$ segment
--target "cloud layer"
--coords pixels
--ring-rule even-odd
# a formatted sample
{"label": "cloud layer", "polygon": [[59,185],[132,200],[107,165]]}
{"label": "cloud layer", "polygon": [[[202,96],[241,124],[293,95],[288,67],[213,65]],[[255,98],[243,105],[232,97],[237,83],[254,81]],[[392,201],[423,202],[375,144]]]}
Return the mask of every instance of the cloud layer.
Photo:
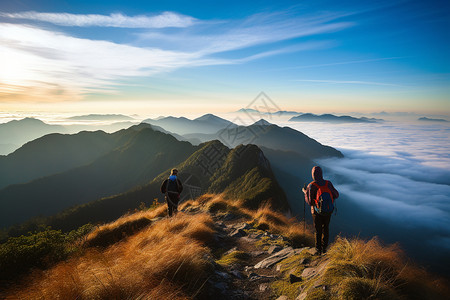
{"label": "cloud layer", "polygon": [[52,13],[45,13],[30,11],[31,12],[9,13],[0,13],[0,17],[3,17],[13,19],[17,19],[47,22],[62,26],[66,26],[87,27],[91,26],[108,27],[135,28],[155,28],[178,27],[186,27],[191,26],[195,23],[196,19],[192,17],[179,14],[172,12],[164,12],[158,15],[150,16],[141,15],[131,17],[119,13],[107,15],[91,14]]}
{"label": "cloud layer", "polygon": [[[313,137],[322,143],[336,147],[344,153],[345,159],[327,159],[319,162],[324,166],[327,177],[332,178],[341,193],[340,202],[347,202],[368,214],[374,216],[374,220],[382,220],[396,227],[392,232],[402,232],[405,239],[411,240],[411,234],[415,232],[417,237],[421,239],[421,245],[435,246],[439,244],[439,249],[450,249],[450,125],[421,125],[409,123],[393,123],[362,125],[353,125],[317,124],[306,123],[290,125]],[[381,237],[389,235],[389,232],[379,232]],[[373,223],[373,229],[381,225]]]}

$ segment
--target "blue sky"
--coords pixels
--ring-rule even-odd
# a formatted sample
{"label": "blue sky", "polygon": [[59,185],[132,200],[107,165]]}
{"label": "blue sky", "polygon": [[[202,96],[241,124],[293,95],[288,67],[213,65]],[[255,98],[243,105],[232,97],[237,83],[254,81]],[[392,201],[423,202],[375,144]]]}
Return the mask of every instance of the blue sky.
{"label": "blue sky", "polygon": [[314,112],[346,112],[409,111],[419,113],[450,115],[450,68],[449,3],[444,1],[372,1],[365,3],[358,1],[247,1],[224,1],[220,2],[200,1],[0,1],[0,49],[2,70],[0,74],[0,110],[46,110],[169,114],[167,107],[176,115],[187,111],[200,113],[233,111],[246,106],[261,90],[269,95],[281,109]]}

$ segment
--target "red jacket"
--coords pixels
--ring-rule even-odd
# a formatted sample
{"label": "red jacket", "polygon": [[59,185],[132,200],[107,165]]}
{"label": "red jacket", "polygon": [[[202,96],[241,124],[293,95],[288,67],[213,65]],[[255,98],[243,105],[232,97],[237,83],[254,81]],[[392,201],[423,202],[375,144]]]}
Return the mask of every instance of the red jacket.
{"label": "red jacket", "polygon": [[[312,176],[314,180],[308,185],[306,190],[305,197],[305,201],[311,206],[315,206],[315,201],[318,189],[313,183],[315,183],[319,185],[319,186],[323,186],[325,184],[325,180],[323,179],[322,170],[320,167],[317,166],[312,169]],[[337,199],[339,197],[339,193],[334,187],[330,180],[329,182],[328,180],[328,186],[331,192],[332,192],[333,200]]]}

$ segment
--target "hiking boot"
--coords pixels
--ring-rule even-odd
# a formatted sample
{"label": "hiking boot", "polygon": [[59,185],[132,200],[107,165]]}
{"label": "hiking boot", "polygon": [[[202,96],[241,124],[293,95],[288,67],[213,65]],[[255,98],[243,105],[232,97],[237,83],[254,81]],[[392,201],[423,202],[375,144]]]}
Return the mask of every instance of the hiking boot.
{"label": "hiking boot", "polygon": [[312,255],[315,256],[320,256],[322,254],[322,250],[317,248],[314,250],[316,250],[314,254]]}

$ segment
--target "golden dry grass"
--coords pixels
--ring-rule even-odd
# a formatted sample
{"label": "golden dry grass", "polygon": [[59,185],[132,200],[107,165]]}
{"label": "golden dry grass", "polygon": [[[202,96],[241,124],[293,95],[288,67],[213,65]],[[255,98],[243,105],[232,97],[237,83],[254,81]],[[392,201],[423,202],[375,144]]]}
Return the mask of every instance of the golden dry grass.
{"label": "golden dry grass", "polygon": [[357,239],[338,238],[328,252],[329,263],[323,276],[329,281],[335,283],[338,288],[340,299],[356,299],[369,297],[379,299],[400,299],[404,298],[411,299],[438,299],[449,292],[442,281],[436,280],[431,274],[407,261],[406,257],[397,244],[391,245],[384,245],[375,237],[368,241]]}
{"label": "golden dry grass", "polygon": [[[209,216],[204,214],[190,215],[180,213],[174,218],[162,220],[119,243],[113,245],[106,249],[90,249],[82,256],[60,264],[46,272],[37,274],[34,278],[30,278],[31,283],[25,288],[21,288],[10,292],[8,297],[23,299],[187,299],[199,291],[207,278],[212,266],[208,258],[210,254],[205,244],[212,240],[214,223]],[[126,216],[131,220],[134,216]],[[121,224],[125,220],[121,220],[117,223]],[[146,213],[137,213],[141,216]]]}
{"label": "golden dry grass", "polygon": [[314,236],[312,231],[308,228],[305,229],[304,224],[293,219],[288,219],[286,216],[279,212],[272,210],[269,205],[264,205],[255,211],[250,213],[251,214],[257,228],[281,234],[287,237],[291,242],[292,246],[296,247],[313,246],[314,244]]}
{"label": "golden dry grass", "polygon": [[105,247],[113,244],[129,236],[130,236],[143,229],[152,223],[152,219],[167,216],[167,210],[165,205],[160,205],[150,210],[138,211],[131,214],[127,214],[112,222],[100,226],[87,235],[84,241],[84,247],[98,246]]}
{"label": "golden dry grass", "polygon": [[[193,299],[198,294],[213,271],[213,261],[209,247],[214,245],[215,224],[212,217],[225,213],[232,213],[240,217],[236,222],[244,220],[258,226],[264,226],[271,232],[281,234],[289,238],[290,244],[295,247],[311,246],[315,243],[312,231],[309,227],[305,233],[303,224],[291,219],[265,205],[256,210],[250,210],[244,207],[240,200],[227,199],[222,195],[206,194],[194,200],[189,200],[181,205],[179,209],[196,208],[188,213],[179,212],[175,217],[162,219],[156,222],[150,220],[166,215],[166,205],[162,205],[154,209],[123,216],[114,222],[101,226],[87,236],[85,246],[101,245],[102,247],[87,247],[84,253],[49,270],[32,274],[27,280],[30,284],[8,291],[7,297],[13,299]],[[428,272],[409,264],[397,245],[384,246],[375,238],[368,241],[339,238],[331,247],[326,257],[328,264],[321,276],[324,281],[332,287],[330,290],[315,289],[308,297],[312,299],[320,299],[324,297],[340,299],[437,299],[449,293],[446,282],[435,280]],[[225,265],[246,257],[240,257],[246,254],[237,252],[222,258]]]}
{"label": "golden dry grass", "polygon": [[269,203],[263,203],[258,209],[254,210],[246,208],[242,200],[237,199],[227,199],[225,195],[221,194],[204,194],[196,199],[187,201],[180,206],[181,211],[190,207],[197,207],[201,210],[211,214],[232,213],[247,221],[251,221],[258,229],[265,230],[275,233],[281,234],[287,237],[291,242],[292,246],[297,247],[310,246],[314,245],[314,236],[312,231],[309,227],[304,229],[303,223],[299,222],[294,219],[289,219],[280,212],[273,210]]}

